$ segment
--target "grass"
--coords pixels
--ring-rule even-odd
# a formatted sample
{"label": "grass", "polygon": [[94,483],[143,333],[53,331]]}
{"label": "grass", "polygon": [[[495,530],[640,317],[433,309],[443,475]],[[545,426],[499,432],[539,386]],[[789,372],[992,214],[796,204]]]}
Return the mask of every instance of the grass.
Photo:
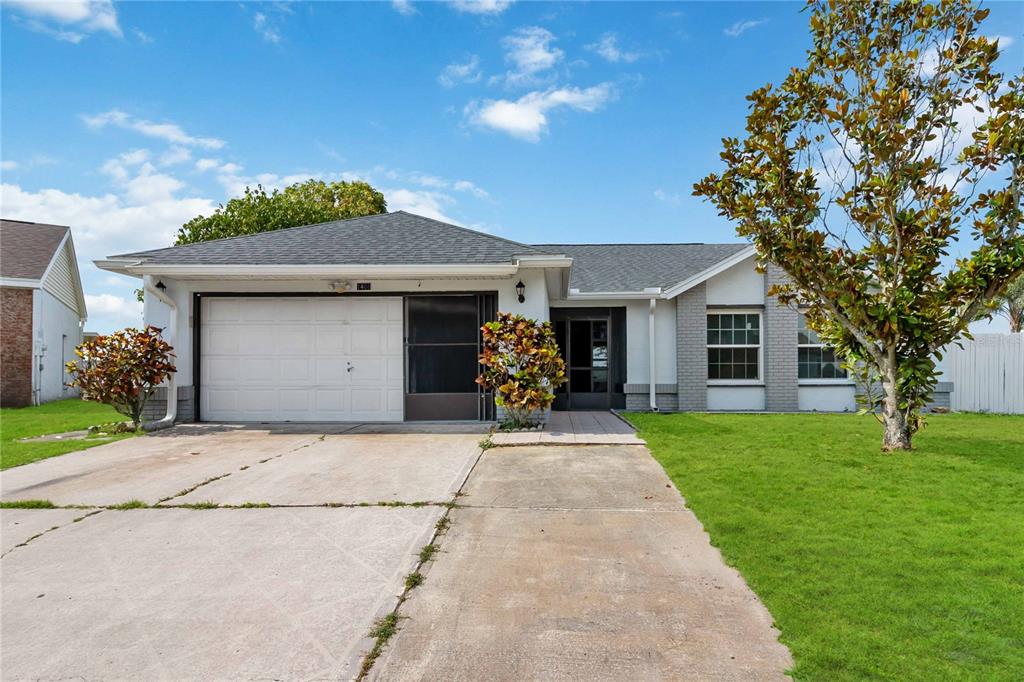
{"label": "grass", "polygon": [[1019,680],[1024,678],[1024,417],[981,415],[935,415],[915,440],[915,452],[889,455],[879,453],[881,430],[873,418],[848,415],[672,415],[632,414],[628,416],[704,525],[727,562],[737,568],[768,607],[795,659],[794,678],[804,680]]}
{"label": "grass", "polygon": [[123,510],[142,509],[149,508],[150,505],[141,500],[136,499],[132,499],[118,504],[108,506],[107,508],[113,510]]}
{"label": "grass", "polygon": [[28,500],[0,501],[0,509],[53,509],[57,507],[51,500],[37,499],[30,499]]}
{"label": "grass", "polygon": [[74,399],[68,399],[25,408],[0,408],[0,470],[126,438],[134,434],[110,434],[104,438],[90,437],[82,439],[27,443],[17,442],[22,438],[82,430],[94,425],[124,420],[113,408],[102,404]]}

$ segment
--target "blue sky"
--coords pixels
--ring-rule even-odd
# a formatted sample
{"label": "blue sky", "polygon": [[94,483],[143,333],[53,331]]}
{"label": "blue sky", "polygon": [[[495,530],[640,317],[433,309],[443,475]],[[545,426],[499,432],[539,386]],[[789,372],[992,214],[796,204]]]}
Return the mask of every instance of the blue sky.
{"label": "blue sky", "polygon": [[[239,193],[246,184],[281,186],[309,177],[366,179],[385,192],[390,207],[419,212],[524,242],[591,242],[736,241],[732,227],[690,193],[692,183],[716,167],[721,136],[741,134],[747,93],[801,63],[808,41],[803,3],[544,3],[536,2],[328,3],[118,3],[77,1],[58,3],[4,2],[2,17],[2,106],[3,216],[68,224],[73,228],[90,309],[89,328],[103,331],[139,322],[131,291],[136,282],[96,270],[90,260],[119,252],[169,245],[182,222]],[[1019,71],[1024,61],[1024,4],[993,3],[985,34],[1008,36],[1000,66]]]}

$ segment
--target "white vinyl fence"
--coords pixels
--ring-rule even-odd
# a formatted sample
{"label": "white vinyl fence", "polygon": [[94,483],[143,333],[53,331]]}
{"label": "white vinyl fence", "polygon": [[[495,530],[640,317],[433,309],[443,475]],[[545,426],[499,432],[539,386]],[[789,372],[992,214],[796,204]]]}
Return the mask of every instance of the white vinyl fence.
{"label": "white vinyl fence", "polygon": [[945,375],[939,380],[953,382],[953,391],[950,397],[951,410],[1016,414],[1024,414],[1024,333],[1012,334],[977,334],[973,340],[961,340],[962,349],[955,344],[947,347],[944,358],[939,365]]}

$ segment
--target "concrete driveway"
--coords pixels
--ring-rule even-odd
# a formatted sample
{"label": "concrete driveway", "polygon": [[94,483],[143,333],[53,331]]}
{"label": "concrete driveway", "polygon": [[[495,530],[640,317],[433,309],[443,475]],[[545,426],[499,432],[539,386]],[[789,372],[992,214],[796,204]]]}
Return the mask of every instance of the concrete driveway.
{"label": "concrete driveway", "polygon": [[[374,622],[397,608],[405,576],[418,568],[426,578],[399,607],[399,629],[369,674],[381,680],[658,679],[781,679],[792,662],[766,610],[737,573],[726,566],[664,472],[642,445],[565,445],[477,448],[482,434],[404,427],[182,427],[10,469],[0,474],[0,496],[4,501],[43,499],[64,509],[2,509],[0,677],[7,679],[352,679],[373,643],[367,636]],[[418,554],[458,494],[435,558],[420,567]],[[121,510],[109,508],[133,500],[147,507]]]}
{"label": "concrete driveway", "polygon": [[401,607],[400,628],[372,673],[379,680],[782,680],[793,662],[787,649],[778,642],[771,616],[737,572],[727,566],[668,478],[643,445],[561,446],[501,447],[485,451],[467,482],[459,506],[450,515],[451,527],[441,540],[439,557],[422,568],[426,580]]}
{"label": "concrete driveway", "polygon": [[[312,428],[199,427],[182,427],[10,469],[0,474],[0,500],[42,499],[70,509],[0,509],[2,590],[0,666],[3,679],[344,679],[353,677],[371,643],[366,636],[375,620],[394,609],[406,575],[416,567],[419,552],[478,457],[480,433],[402,433],[408,428],[346,427],[347,434]],[[105,508],[134,500],[151,507],[122,510]]]}

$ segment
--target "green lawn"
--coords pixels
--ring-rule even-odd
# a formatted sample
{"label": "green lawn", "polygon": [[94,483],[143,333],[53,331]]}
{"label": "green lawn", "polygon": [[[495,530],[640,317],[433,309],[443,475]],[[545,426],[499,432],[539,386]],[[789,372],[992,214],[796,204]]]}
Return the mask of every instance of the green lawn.
{"label": "green lawn", "polygon": [[95,438],[33,443],[20,443],[18,439],[33,436],[83,430],[93,425],[125,420],[113,408],[98,403],[69,399],[26,408],[0,408],[0,470],[46,458],[92,447],[128,437],[132,434],[121,434],[102,439]]}
{"label": "green lawn", "polygon": [[914,453],[886,455],[879,452],[881,429],[871,416],[841,415],[758,415],[630,414],[630,418],[702,522],[728,563],[738,568],[769,609],[796,661],[793,673],[797,679],[830,680],[1024,680],[1024,417],[977,415],[934,415],[916,439]]}

